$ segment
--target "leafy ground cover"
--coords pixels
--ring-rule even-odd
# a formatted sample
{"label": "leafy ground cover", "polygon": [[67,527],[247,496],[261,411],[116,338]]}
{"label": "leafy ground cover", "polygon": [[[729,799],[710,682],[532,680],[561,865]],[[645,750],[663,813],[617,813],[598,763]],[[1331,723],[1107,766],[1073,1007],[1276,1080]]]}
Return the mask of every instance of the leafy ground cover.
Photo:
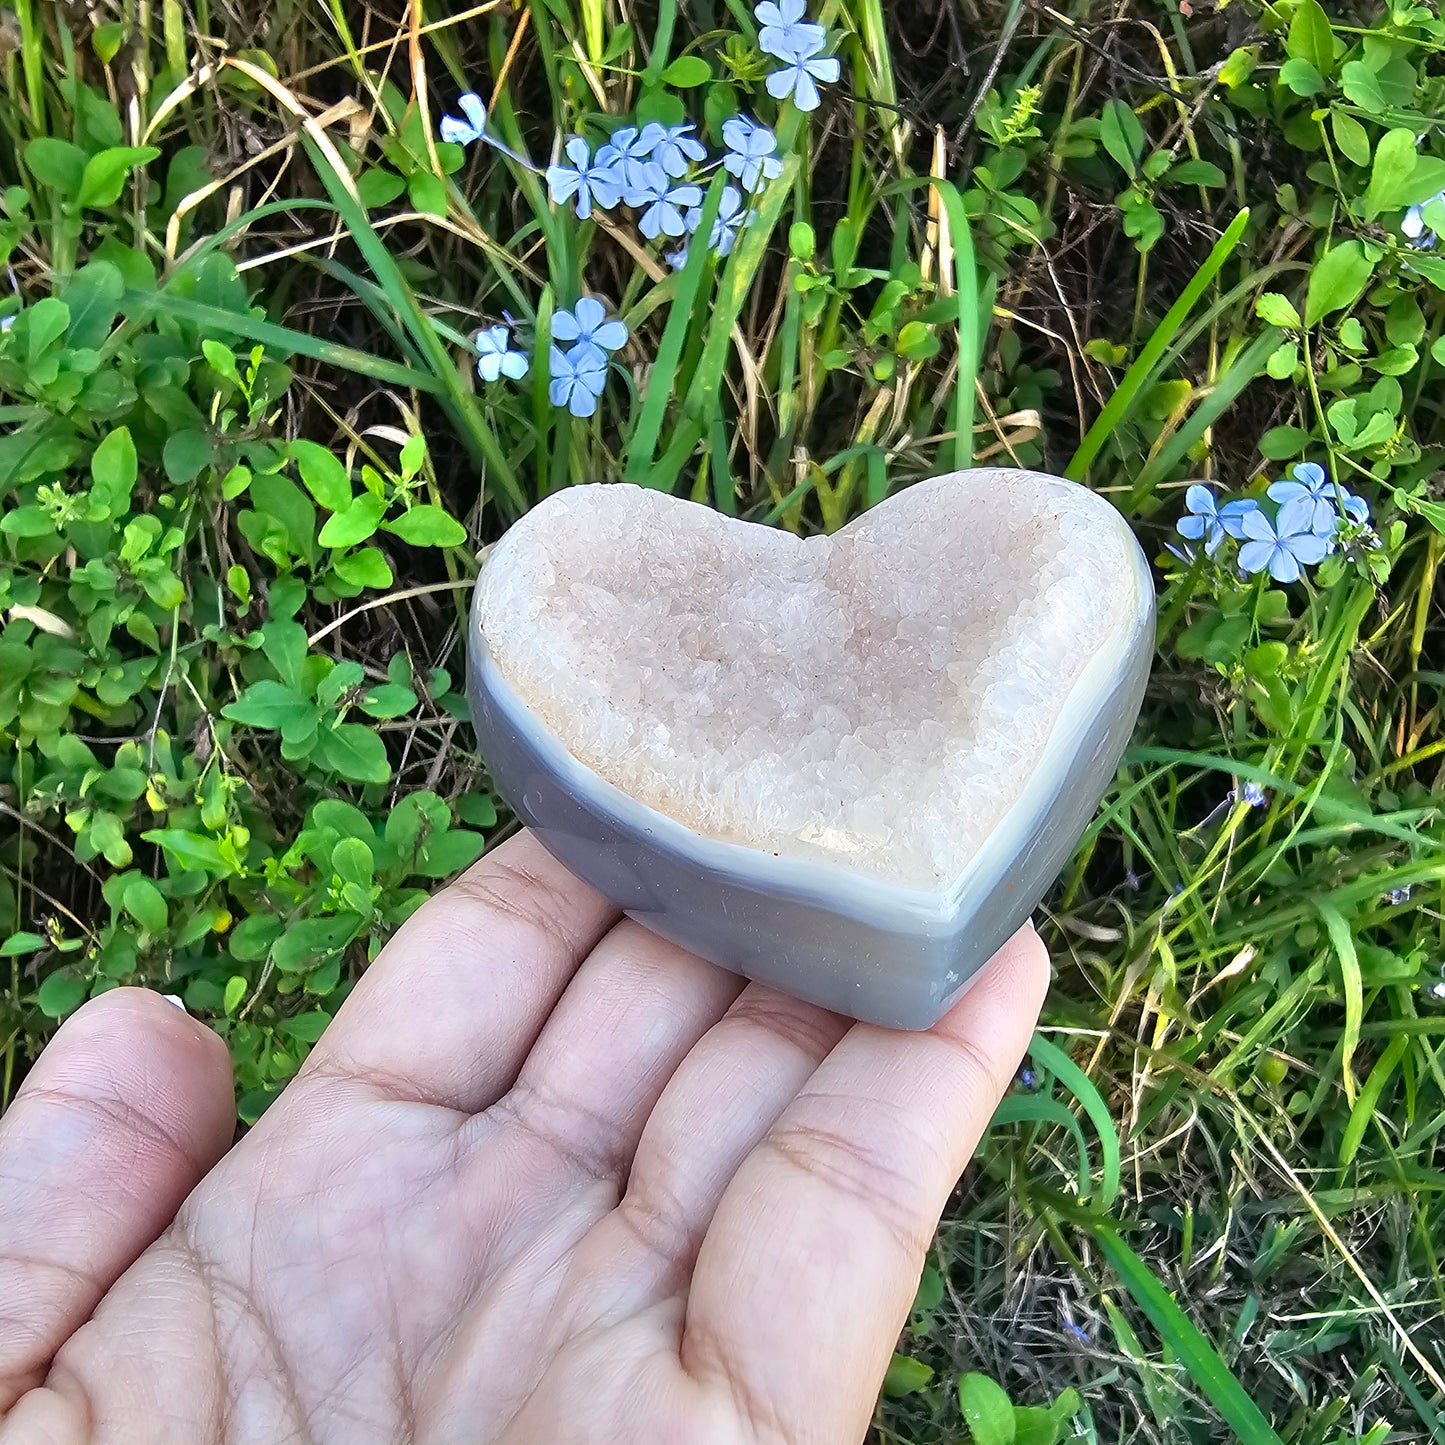
{"label": "leafy ground cover", "polygon": [[[0,1105],[55,1024],[92,992],[136,980],[177,992],[230,1043],[244,1122],[274,1097],[391,927],[505,829],[463,716],[458,623],[479,551],[531,502],[577,480],[630,477],[775,526],[830,530],[913,479],[969,462],[1042,466],[1089,483],[1126,513],[1158,568],[1160,655],[1134,747],[1043,918],[1059,973],[1033,1055],[946,1220],[876,1418],[880,1441],[1336,1441],[1431,1440],[1445,1434],[1438,1143],[1445,1116],[1441,952],[1441,501],[1445,147],[1438,133],[1445,26],[1428,6],[1126,0],[1114,5],[823,0],[782,45],[748,5],[588,0],[124,5],[102,16],[23,0],[0,14],[0,257],[0,959]],[[622,152],[651,125],[698,144],[658,197]]]}

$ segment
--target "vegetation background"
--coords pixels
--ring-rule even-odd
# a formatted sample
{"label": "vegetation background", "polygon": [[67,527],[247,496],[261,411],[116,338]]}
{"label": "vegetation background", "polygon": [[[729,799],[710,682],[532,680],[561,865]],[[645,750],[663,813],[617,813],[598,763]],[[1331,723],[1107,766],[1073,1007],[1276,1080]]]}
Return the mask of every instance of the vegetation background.
{"label": "vegetation background", "polygon": [[[1141,724],[1116,786],[1046,907],[1058,977],[1033,1056],[945,1221],[875,1422],[879,1441],[1356,1442],[1445,1439],[1442,1237],[1442,641],[1445,261],[1429,249],[1445,218],[1445,26],[1432,5],[1213,0],[822,0],[843,77],[810,117],[767,99],[751,10],[734,0],[268,0],[11,1],[0,26],[0,1106],[59,1020],[98,990],[138,981],[178,994],[230,1042],[243,1124],[274,1098],[393,925],[507,828],[464,718],[459,624],[479,550],[533,500],[580,479],[633,477],[776,526],[831,529],[911,480],[969,460],[1044,467],[1086,481],[1120,506],[1159,565],[1159,656]],[[625,116],[697,120],[709,141],[740,105],[776,123],[788,164],[730,258],[672,271],[621,212],[581,223],[496,149],[439,144],[436,122],[468,88],[489,99],[493,134],[545,165],[560,134],[601,138]],[[1254,495],[1307,459],[1369,501],[1375,528],[1290,587],[1167,551],[1190,481]],[[470,334],[509,313],[545,344],[553,308],[601,295],[632,331],[595,418],[552,409],[540,367],[519,387],[482,387],[471,368]],[[1425,206],[1415,245],[1399,229],[1412,204]]]}

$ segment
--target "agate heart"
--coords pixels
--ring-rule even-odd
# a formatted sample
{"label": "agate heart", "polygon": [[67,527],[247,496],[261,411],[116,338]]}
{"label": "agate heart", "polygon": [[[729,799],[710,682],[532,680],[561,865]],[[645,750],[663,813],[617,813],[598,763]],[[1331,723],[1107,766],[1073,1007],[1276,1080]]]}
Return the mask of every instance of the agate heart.
{"label": "agate heart", "polygon": [[576,487],[550,497],[515,525],[493,549],[477,586],[470,640],[472,705],[482,749],[499,791],[560,860],[649,927],[722,965],[856,1017],[905,1028],[930,1025],[1037,903],[1076,841],[1113,774],[1139,707],[1152,649],[1153,591],[1146,562],[1122,517],[1088,489],[1035,473],[975,469],[905,489],[831,537],[803,537],[735,520],[669,495],[621,484]]}

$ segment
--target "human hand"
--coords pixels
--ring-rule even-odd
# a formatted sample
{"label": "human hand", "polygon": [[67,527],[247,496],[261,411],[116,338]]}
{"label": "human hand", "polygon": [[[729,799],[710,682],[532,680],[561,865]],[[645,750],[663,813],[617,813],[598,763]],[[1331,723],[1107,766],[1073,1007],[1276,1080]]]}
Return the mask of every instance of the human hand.
{"label": "human hand", "polygon": [[438,1442],[838,1445],[862,1437],[941,1210],[1024,1052],[1048,981],[1044,949],[1030,929],[1015,935],[958,1007],[928,1033],[905,1034],[848,1021],[723,973],[625,920],[524,835],[501,846],[413,916],[367,971],[296,1079],[235,1149],[230,1071],[223,1042],[154,994],[126,988],[90,1002],[60,1029],[0,1124],[0,1445]]}

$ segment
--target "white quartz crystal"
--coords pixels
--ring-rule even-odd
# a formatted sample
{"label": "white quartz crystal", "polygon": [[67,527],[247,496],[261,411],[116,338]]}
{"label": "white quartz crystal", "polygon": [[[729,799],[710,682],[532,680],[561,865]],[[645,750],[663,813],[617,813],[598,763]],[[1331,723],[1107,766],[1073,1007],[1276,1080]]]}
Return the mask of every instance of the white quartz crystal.
{"label": "white quartz crystal", "polygon": [[483,572],[479,612],[485,639],[502,677],[574,756],[626,794],[707,836],[786,856],[826,859],[904,886],[938,888],[956,879],[1021,792],[1085,665],[1102,650],[1119,648],[1140,608],[1134,544],[1114,509],[1085,488],[1032,473],[983,469],[938,478],[908,488],[831,537],[803,537],[735,520],[669,495],[621,484],[574,487],[545,500],[496,545]]}

